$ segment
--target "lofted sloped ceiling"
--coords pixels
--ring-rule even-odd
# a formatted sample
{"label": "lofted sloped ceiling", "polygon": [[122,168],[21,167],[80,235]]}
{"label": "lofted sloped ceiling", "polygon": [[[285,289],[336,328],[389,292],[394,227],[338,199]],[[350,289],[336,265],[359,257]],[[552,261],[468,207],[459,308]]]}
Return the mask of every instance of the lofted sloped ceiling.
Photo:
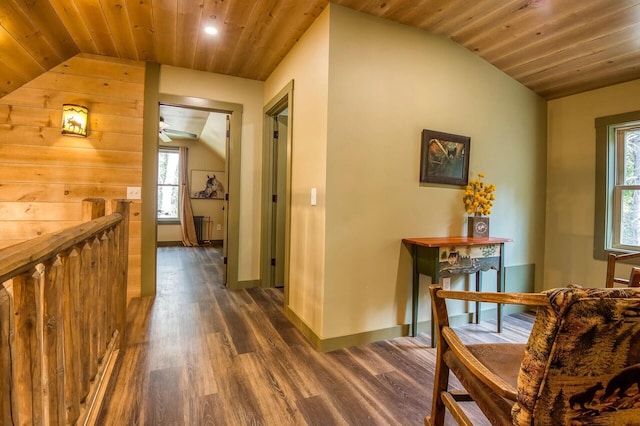
{"label": "lofted sloped ceiling", "polygon": [[[8,93],[79,52],[152,62],[264,81],[328,4],[325,0],[0,0],[0,97]],[[640,78],[640,0],[333,0],[337,4],[447,37],[470,50],[548,100]],[[203,27],[214,25],[220,32],[214,37],[204,34]]]}

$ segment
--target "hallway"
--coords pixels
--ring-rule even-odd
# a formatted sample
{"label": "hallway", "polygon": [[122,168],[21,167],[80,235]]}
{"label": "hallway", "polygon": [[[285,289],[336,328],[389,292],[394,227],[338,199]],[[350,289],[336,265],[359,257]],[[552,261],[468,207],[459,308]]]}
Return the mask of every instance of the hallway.
{"label": "hallway", "polygon": [[[135,299],[129,304],[127,341],[116,383],[108,389],[99,421],[101,425],[330,425],[422,425],[424,416],[430,411],[435,354],[425,333],[415,338],[405,337],[339,350],[324,354],[316,351],[282,314],[282,290],[270,289],[227,290],[221,283],[220,249],[169,247],[158,249],[158,294],[156,298]],[[482,340],[526,339],[532,320],[527,315],[506,318],[502,335],[495,335],[495,323],[489,322],[470,327],[480,328]]]}

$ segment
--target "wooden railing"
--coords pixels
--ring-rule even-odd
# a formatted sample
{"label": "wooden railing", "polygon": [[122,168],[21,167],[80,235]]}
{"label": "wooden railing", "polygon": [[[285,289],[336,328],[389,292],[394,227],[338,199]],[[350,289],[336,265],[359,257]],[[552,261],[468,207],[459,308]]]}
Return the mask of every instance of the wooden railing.
{"label": "wooden railing", "polygon": [[83,201],[83,224],[63,231],[43,236],[0,250],[0,377],[0,425],[57,425],[94,423],[103,393],[117,356],[120,342],[124,337],[126,321],[126,293],[128,250],[129,202],[114,201],[111,215],[105,217],[105,200],[92,199]]}

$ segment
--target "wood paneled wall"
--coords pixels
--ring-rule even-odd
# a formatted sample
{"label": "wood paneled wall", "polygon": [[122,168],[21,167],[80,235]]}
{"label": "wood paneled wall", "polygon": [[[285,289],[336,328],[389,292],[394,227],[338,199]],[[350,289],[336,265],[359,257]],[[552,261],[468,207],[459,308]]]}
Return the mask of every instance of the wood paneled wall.
{"label": "wood paneled wall", "polygon": [[[79,54],[0,99],[0,248],[50,232],[56,231],[81,223],[82,199],[89,198],[117,199],[126,197],[127,186],[142,186],[142,142],[144,86],[144,63],[86,54]],[[135,199],[131,205],[129,242],[128,297],[138,296],[140,292],[140,201]],[[63,103],[81,104],[89,107],[89,130],[87,138],[61,135],[61,113]]]}

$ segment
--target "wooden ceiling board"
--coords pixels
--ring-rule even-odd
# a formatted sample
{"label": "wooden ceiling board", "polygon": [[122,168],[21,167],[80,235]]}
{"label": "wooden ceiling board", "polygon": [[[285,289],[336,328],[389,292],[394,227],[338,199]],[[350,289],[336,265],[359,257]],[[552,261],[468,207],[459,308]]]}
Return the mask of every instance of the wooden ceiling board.
{"label": "wooden ceiling board", "polygon": [[[575,19],[576,15],[572,15],[559,20],[550,20],[542,27],[534,28],[526,22],[521,23],[521,27],[533,29],[526,32],[507,38],[511,42],[504,45],[489,40],[485,42],[486,48],[479,47],[479,53],[489,61],[502,69],[508,69],[521,64],[544,58],[551,54],[558,52],[582,51],[591,49],[591,44],[599,38],[611,32],[617,33],[619,28],[625,28],[619,18],[623,12],[606,13],[602,11],[601,15]],[[585,25],[584,22],[590,22],[592,25]],[[601,30],[603,26],[609,30]]]}
{"label": "wooden ceiling board", "polygon": [[583,70],[587,68],[595,69],[604,68],[609,72],[627,67],[626,59],[633,58],[637,63],[637,55],[633,52],[628,52],[626,44],[620,44],[613,47],[608,43],[606,48],[589,51],[565,51],[555,53],[537,62],[535,61],[522,65],[515,69],[508,71],[510,75],[517,79],[526,85],[533,85],[541,83],[545,81],[555,81],[556,83],[567,75],[567,64],[566,57],[571,57],[570,62],[571,70]]}
{"label": "wooden ceiling board", "polygon": [[217,29],[221,25],[216,18],[218,15],[222,16],[224,2],[211,0],[203,1],[201,17],[199,28],[202,30],[197,32],[197,42],[193,68],[200,70],[208,70],[209,64],[212,58],[216,56],[216,51],[219,45],[220,38],[216,35],[212,35],[202,31],[205,27],[210,26]]}
{"label": "wooden ceiling board", "polygon": [[118,57],[130,59],[141,59],[137,51],[133,35],[128,12],[128,7],[120,0],[101,0],[101,8],[104,14],[108,26],[111,30],[111,36],[114,42],[114,46],[118,52]]}
{"label": "wooden ceiling board", "polygon": [[88,28],[85,24],[80,13],[73,0],[47,0],[54,10],[58,19],[68,32],[79,51],[86,53],[98,53],[96,45],[92,38]]}
{"label": "wooden ceiling board", "polygon": [[29,54],[29,52],[7,32],[4,28],[0,27],[0,92],[12,91],[24,83],[24,76],[37,76],[46,70]]}
{"label": "wooden ceiling board", "polygon": [[174,47],[176,50],[176,60],[174,64],[169,64],[185,68],[193,68],[198,34],[200,30],[201,9],[193,7],[193,0],[178,0],[177,19],[176,21],[177,35],[176,43]]}
{"label": "wooden ceiling board", "polygon": [[[451,32],[451,38],[458,43],[468,46],[473,46],[472,50],[476,52],[481,49],[488,52],[494,45],[502,42],[507,43],[517,34],[524,32],[534,32],[538,31],[530,26],[539,24],[535,8],[526,7],[522,7],[523,0],[509,0],[501,3],[484,15]],[[496,22],[500,22],[500,26],[496,27]],[[484,41],[484,47],[478,44]]]}
{"label": "wooden ceiling board", "polygon": [[[245,7],[241,8],[231,6],[227,11],[223,18],[224,22],[220,39],[223,46],[220,50],[220,56],[215,58],[210,64],[209,71],[232,75],[237,71],[238,63],[242,61],[242,55],[237,53],[242,49],[240,47],[241,43],[246,44],[244,40],[248,31],[247,28],[250,25],[249,20],[253,11],[253,7]],[[230,40],[234,40],[234,43],[229,43]]]}
{"label": "wooden ceiling board", "polygon": [[203,70],[225,74],[222,70],[221,64],[228,63],[234,48],[234,43],[229,43],[228,40],[236,40],[242,30],[243,25],[238,25],[236,20],[232,13],[235,9],[232,9],[233,2],[218,0],[208,0],[215,2],[210,13],[208,10],[203,14],[218,31],[217,37],[209,37],[216,42],[211,43],[214,47],[212,55],[207,58],[203,58],[202,60],[206,59],[206,64]]}
{"label": "wooden ceiling board", "polygon": [[[449,37],[455,41],[454,35],[463,29],[472,28],[482,22],[484,17],[490,17],[489,20],[495,24],[496,19],[493,14],[498,12],[502,8],[503,8],[515,2],[496,1],[472,2],[458,0],[452,5],[448,7],[453,8],[455,4],[455,9],[450,10],[446,19],[442,19],[435,23],[429,26],[429,31]],[[521,0],[515,3],[522,3]]]}
{"label": "wooden ceiling board", "polygon": [[[156,61],[155,37],[156,31],[152,14],[152,0],[126,0],[124,3],[126,8],[129,21],[128,25],[132,32],[137,54],[137,59],[144,61]],[[120,29],[122,33],[126,33],[125,25]]]}
{"label": "wooden ceiling board", "polygon": [[264,80],[262,69],[253,68],[243,73],[240,72],[245,66],[248,60],[250,60],[252,55],[256,54],[259,48],[258,44],[261,37],[267,37],[269,29],[265,23],[273,21],[273,15],[272,13],[274,5],[279,0],[264,0],[266,1],[255,2],[242,28],[238,43],[229,63],[229,73],[232,75],[246,75],[253,79]]}
{"label": "wooden ceiling board", "polygon": [[[265,80],[328,4],[326,0],[0,0],[0,97],[78,53],[93,54],[137,61],[147,61],[258,80]],[[336,4],[446,37],[458,43],[547,99],[552,99],[612,84],[640,78],[640,0],[332,0]],[[203,33],[203,27],[210,22],[217,27],[219,35],[211,37]]]}
{"label": "wooden ceiling board", "polygon": [[263,57],[279,62],[283,59],[278,56],[285,46],[274,43],[274,39],[278,38],[278,33],[286,32],[287,40],[282,40],[285,44],[290,40],[291,30],[291,26],[296,24],[293,22],[287,22],[286,17],[291,16],[283,7],[284,2],[276,0],[271,0],[260,4],[265,8],[254,10],[252,17],[257,21],[250,22],[246,28],[250,29],[247,41],[251,50],[255,53],[249,57],[242,60],[242,55],[235,55],[235,58],[241,61],[235,64],[238,68],[240,74],[246,74],[251,72],[255,72],[256,78],[262,80],[266,79],[270,73],[269,69],[271,64],[262,62],[256,52],[263,52],[267,54]]}
{"label": "wooden ceiling board", "polygon": [[436,1],[424,2],[418,2],[420,5],[417,12],[412,14],[403,21],[399,21],[406,25],[412,26],[435,33],[431,28],[440,25],[441,22],[458,15],[463,8],[462,4],[465,0],[434,0]]}
{"label": "wooden ceiling board", "polygon": [[0,25],[20,47],[25,52],[44,69],[47,69],[61,61],[57,54],[51,47],[47,41],[43,39],[42,35],[21,10],[17,4],[13,2],[0,2]]}
{"label": "wooden ceiling board", "polygon": [[[115,46],[115,43],[111,35],[111,31],[105,16],[102,6],[98,0],[66,0],[76,5],[78,13],[77,17],[84,25],[87,29],[92,42],[96,49],[95,53],[90,51],[85,53],[94,53],[106,56],[114,56],[118,57],[118,51]],[[80,27],[78,31],[84,33]]]}
{"label": "wooden ceiling board", "polygon": [[546,79],[534,85],[539,93],[544,97],[557,97],[555,93],[574,94],[594,89],[637,79],[640,72],[640,63],[635,55],[632,57],[620,60],[620,65],[613,74],[608,67],[595,64],[572,70],[564,73],[562,77],[550,80]]}
{"label": "wooden ceiling board", "polygon": [[[264,32],[260,34],[253,47],[255,53],[244,65],[240,72],[248,72],[252,69],[256,69],[260,80],[266,79],[326,7],[326,1],[310,0],[305,2],[280,2],[279,7],[269,12],[273,19],[266,27]],[[260,61],[261,52],[268,52],[264,61]]]}
{"label": "wooden ceiling board", "polygon": [[[71,38],[70,34],[58,19],[54,9],[48,2],[37,2],[22,0],[17,0],[16,4],[20,9],[26,20],[30,21],[28,26],[36,31],[30,35],[39,42],[48,45],[55,56],[57,62],[65,59],[79,52],[79,50]],[[0,7],[5,8],[13,3],[5,0]]]}
{"label": "wooden ceiling board", "polygon": [[176,47],[178,34],[177,31],[177,20],[178,0],[154,0],[152,9],[154,20],[155,38],[156,42],[155,49],[155,54],[156,62],[164,64],[176,64]]}

